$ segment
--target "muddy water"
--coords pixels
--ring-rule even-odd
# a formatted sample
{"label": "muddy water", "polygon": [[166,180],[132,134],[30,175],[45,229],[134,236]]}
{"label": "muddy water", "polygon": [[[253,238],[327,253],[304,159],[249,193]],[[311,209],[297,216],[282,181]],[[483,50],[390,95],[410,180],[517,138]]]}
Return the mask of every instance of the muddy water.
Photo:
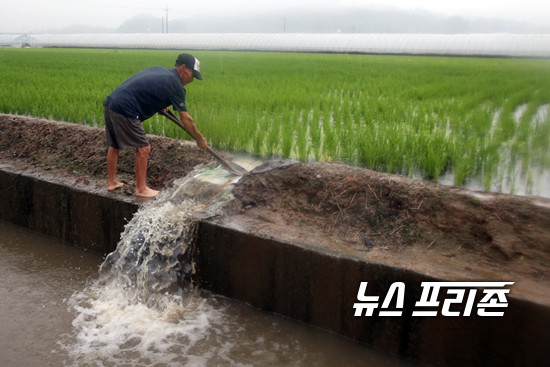
{"label": "muddy water", "polygon": [[69,332],[74,315],[67,311],[67,302],[73,293],[84,288],[88,279],[96,276],[101,259],[97,254],[69,247],[52,238],[0,221],[0,366],[61,366],[67,357],[65,353],[59,350],[58,342],[63,339],[63,334]]}
{"label": "muddy water", "polygon": [[65,245],[52,238],[0,221],[0,366],[149,366],[336,366],[411,366],[401,360],[325,332],[256,310],[243,304],[207,293],[191,293],[183,303],[161,313],[138,304],[129,305],[119,299],[121,295],[109,294],[112,304],[106,301],[88,309],[102,310],[105,315],[100,319],[90,314],[82,315],[73,305],[87,293],[101,291],[93,288],[102,259],[96,254]]}

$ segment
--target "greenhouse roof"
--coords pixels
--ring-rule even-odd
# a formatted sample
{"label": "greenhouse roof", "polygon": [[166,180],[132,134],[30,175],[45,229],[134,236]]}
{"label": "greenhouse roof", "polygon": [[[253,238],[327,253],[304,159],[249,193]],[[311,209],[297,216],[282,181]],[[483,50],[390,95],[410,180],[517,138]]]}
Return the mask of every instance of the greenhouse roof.
{"label": "greenhouse roof", "polygon": [[269,33],[170,33],[147,34],[39,34],[31,35],[44,47],[123,48],[206,50],[284,51],[291,52],[323,52],[346,53],[438,55],[538,57],[550,57],[550,34],[458,34],[454,35],[438,34],[339,34],[286,33],[277,34]]}

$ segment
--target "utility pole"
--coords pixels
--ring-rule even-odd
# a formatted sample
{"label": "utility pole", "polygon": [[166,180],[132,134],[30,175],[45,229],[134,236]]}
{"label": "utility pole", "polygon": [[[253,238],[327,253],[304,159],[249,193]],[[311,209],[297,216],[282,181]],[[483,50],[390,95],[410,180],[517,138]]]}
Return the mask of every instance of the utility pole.
{"label": "utility pole", "polygon": [[166,13],[166,33],[169,33],[168,28],[168,13],[169,9],[167,4],[165,9]]}

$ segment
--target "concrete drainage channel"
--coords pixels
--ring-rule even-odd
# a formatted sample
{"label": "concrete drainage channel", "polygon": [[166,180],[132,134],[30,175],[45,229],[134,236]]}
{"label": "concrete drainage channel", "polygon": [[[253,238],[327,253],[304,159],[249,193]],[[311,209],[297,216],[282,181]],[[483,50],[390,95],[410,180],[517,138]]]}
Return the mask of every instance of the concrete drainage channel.
{"label": "concrete drainage channel", "polygon": [[[195,268],[194,281],[201,287],[223,295],[243,301],[269,312],[274,312],[372,346],[383,351],[432,366],[498,365],[503,366],[542,366],[550,363],[546,348],[550,335],[547,325],[550,315],[549,307],[508,296],[508,306],[503,317],[483,317],[475,315],[464,317],[441,316],[441,311],[434,317],[417,317],[409,312],[422,297],[422,282],[440,281],[444,280],[385,264],[368,262],[353,255],[316,247],[304,242],[290,240],[284,236],[262,235],[248,230],[256,223],[233,223],[230,217],[213,220],[203,220],[199,224],[195,243],[192,248],[192,256]],[[125,225],[139,207],[138,203],[130,196],[107,194],[81,182],[58,182],[54,174],[22,170],[4,163],[0,168],[0,219],[57,237],[67,242],[106,253],[114,250]],[[360,283],[368,280],[368,296],[380,296],[378,302],[382,304],[390,286],[398,281],[406,292],[402,293],[403,311],[400,316],[354,316]]]}

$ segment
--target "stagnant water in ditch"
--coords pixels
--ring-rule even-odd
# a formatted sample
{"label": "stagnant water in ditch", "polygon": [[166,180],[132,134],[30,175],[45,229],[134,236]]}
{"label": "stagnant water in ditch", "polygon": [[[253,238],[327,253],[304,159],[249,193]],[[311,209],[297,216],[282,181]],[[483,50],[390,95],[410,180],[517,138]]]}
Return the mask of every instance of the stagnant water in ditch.
{"label": "stagnant water in ditch", "polygon": [[230,197],[229,186],[211,183],[229,183],[233,178],[213,170],[202,174],[204,168],[177,182],[174,187],[141,208],[126,228],[117,250],[106,258],[98,272],[101,259],[94,254],[60,244],[49,238],[0,221],[0,366],[160,366],[332,366],[336,365],[359,366],[404,366],[408,363],[314,328],[256,310],[243,304],[190,287],[179,287],[193,267],[185,261],[185,249],[192,232],[190,225],[195,217],[217,215]]}

